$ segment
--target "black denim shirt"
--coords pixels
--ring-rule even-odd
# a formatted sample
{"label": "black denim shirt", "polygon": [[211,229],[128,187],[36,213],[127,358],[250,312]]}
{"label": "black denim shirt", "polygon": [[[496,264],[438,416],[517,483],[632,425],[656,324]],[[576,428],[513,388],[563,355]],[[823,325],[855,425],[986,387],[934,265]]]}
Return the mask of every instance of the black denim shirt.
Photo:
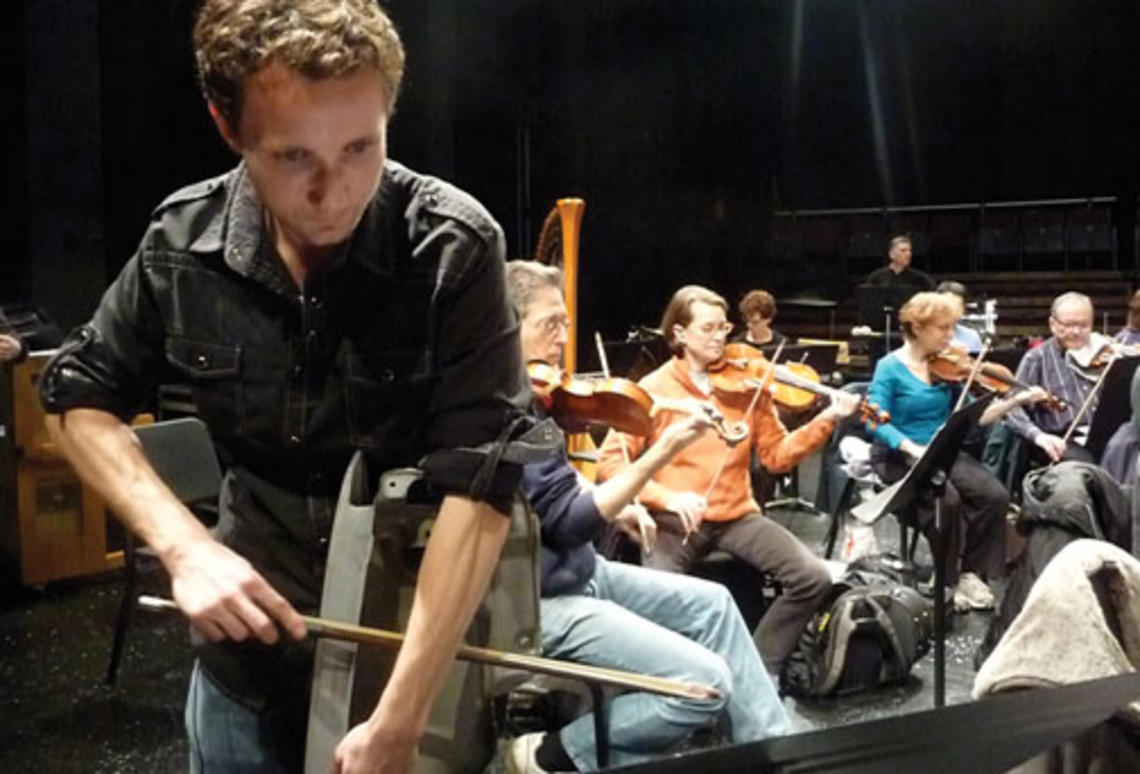
{"label": "black denim shirt", "polygon": [[[354,449],[367,453],[370,471],[422,464],[440,491],[467,493],[482,456],[462,450],[492,442],[529,402],[529,388],[521,365],[517,325],[504,293],[502,231],[477,201],[451,186],[388,161],[380,187],[340,260],[298,289],[264,236],[261,205],[242,165],[224,176],[181,189],[158,207],[139,248],[103,298],[90,323],[72,332],[43,374],[40,394],[48,412],[95,406],[127,419],[149,400],[159,382],[188,381],[228,471],[222,498],[223,522],[232,525],[220,539],[237,550],[304,613],[317,609],[339,482]],[[282,654],[255,645],[229,643],[202,656],[207,668],[233,693],[257,700],[276,677]],[[518,482],[519,466],[502,463],[485,498],[502,507]]]}

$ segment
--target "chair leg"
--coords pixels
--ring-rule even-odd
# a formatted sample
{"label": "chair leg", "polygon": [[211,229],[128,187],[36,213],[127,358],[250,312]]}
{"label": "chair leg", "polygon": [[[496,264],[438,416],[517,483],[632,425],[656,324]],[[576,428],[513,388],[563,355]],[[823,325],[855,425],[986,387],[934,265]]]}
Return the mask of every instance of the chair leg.
{"label": "chair leg", "polygon": [[847,506],[856,484],[856,479],[848,477],[830,515],[831,519],[826,536],[824,559],[831,559],[838,536],[842,514],[848,511]]}
{"label": "chair leg", "polygon": [[127,534],[124,547],[124,585],[123,594],[119,602],[114,629],[112,647],[105,678],[106,685],[114,685],[117,680],[117,674],[122,655],[126,631],[136,605],[136,592],[138,571],[136,564],[136,554],[133,536]]}
{"label": "chair leg", "polygon": [[605,691],[601,684],[593,682],[587,683],[592,698],[594,722],[596,755],[598,768],[603,769],[607,767],[609,762],[609,746],[608,729],[609,725]]}

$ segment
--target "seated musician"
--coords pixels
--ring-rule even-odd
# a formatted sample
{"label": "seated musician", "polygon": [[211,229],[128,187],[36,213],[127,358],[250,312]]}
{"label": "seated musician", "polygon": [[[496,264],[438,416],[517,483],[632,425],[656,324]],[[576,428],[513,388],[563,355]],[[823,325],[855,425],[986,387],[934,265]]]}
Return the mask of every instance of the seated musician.
{"label": "seated musician", "polygon": [[[872,464],[877,474],[887,483],[898,481],[925,450],[925,446],[950,415],[961,388],[938,380],[932,375],[929,359],[951,344],[961,304],[950,293],[922,292],[912,297],[898,313],[904,344],[877,362],[867,398],[890,414],[891,422],[873,428]],[[998,577],[1004,570],[1005,517],[1010,498],[1008,491],[978,460],[960,451],[949,473],[941,508],[947,523],[946,583],[954,589],[954,607],[960,610],[993,608],[994,598],[984,579]],[[988,425],[1019,404],[1044,397],[1044,391],[1036,388],[994,401],[982,415],[981,424]],[[930,540],[934,537],[934,517],[932,503],[919,503],[915,520]],[[965,522],[965,541],[961,540],[959,523]]]}
{"label": "seated musician", "polygon": [[1041,405],[1031,408],[1016,408],[1006,417],[1005,422],[1015,433],[1033,444],[1052,461],[1064,459],[1093,462],[1092,456],[1084,447],[1100,395],[1094,394],[1068,441],[1064,439],[1082,405],[1093,390],[1099,376],[1098,370],[1090,365],[1092,359],[1108,344],[1106,337],[1092,331],[1094,308],[1089,296],[1069,291],[1057,297],[1052,304],[1049,321],[1052,336],[1039,346],[1028,351],[1022,358],[1015,377],[1024,383],[1041,387],[1067,404],[1066,408],[1054,410]]}
{"label": "seated musician", "polygon": [[1140,290],[1136,290],[1131,296],[1128,303],[1127,325],[1114,336],[1115,341],[1126,346],[1133,346],[1140,345]]}
{"label": "seated musician", "polygon": [[[953,341],[969,354],[974,355],[981,351],[982,343],[979,334],[971,328],[958,321],[955,325]],[[936,292],[949,294],[956,299],[959,306],[957,313],[959,318],[965,313],[967,298],[967,292],[965,286],[959,282],[947,280],[940,282],[936,288]]]}
{"label": "seated musician", "polygon": [[[719,548],[762,571],[774,575],[784,591],[768,608],[753,636],[769,673],[778,677],[805,624],[830,588],[832,579],[826,565],[790,532],[764,516],[750,490],[749,469],[752,450],[769,471],[788,470],[828,440],[838,419],[854,412],[859,400],[844,393],[814,419],[790,434],[781,422],[767,392],[753,401],[754,391],[733,393],[713,389],[708,368],[721,362],[730,325],[726,320],[727,304],[720,295],[694,284],[677,290],[666,309],[660,326],[675,357],[638,382],[652,395],[710,401],[729,421],[745,421],[750,431],[749,441],[730,448],[710,437],[701,438],[656,472],[640,493],[642,503],[657,513],[661,529],[655,550],[645,558],[650,567],[684,573],[713,549]],[[650,437],[637,438],[611,431],[600,452],[599,473],[604,480],[617,476],[624,468],[623,439],[633,460],[660,440],[680,417],[664,412],[656,417]]]}
{"label": "seated musician", "polygon": [[764,349],[769,352],[773,350],[782,342],[786,341],[786,337],[771,327],[777,310],[776,299],[766,290],[755,289],[748,292],[740,302],[738,309],[746,327],[732,339],[735,341],[741,341]]}
{"label": "seated musician", "polygon": [[[696,729],[712,725],[724,713],[731,742],[745,742],[788,732],[787,716],[753,646],[745,624],[729,593],[719,584],[605,560],[595,553],[591,542],[611,519],[623,522],[634,536],[644,530],[646,550],[651,550],[656,527],[641,506],[629,504],[641,485],[676,453],[694,442],[708,427],[708,418],[700,414],[679,420],[640,460],[597,488],[584,484],[565,458],[524,467],[523,486],[541,520],[541,629],[544,655],[714,686],[725,695],[722,701],[703,701],[663,697],[647,693],[627,693],[610,702],[611,765],[633,764],[655,757]],[[566,340],[567,318],[558,269],[518,260],[507,265],[508,294],[518,314],[524,358],[559,365]],[[597,767],[592,715],[585,715],[555,733],[528,734],[513,741],[506,761],[511,771],[588,771]]]}

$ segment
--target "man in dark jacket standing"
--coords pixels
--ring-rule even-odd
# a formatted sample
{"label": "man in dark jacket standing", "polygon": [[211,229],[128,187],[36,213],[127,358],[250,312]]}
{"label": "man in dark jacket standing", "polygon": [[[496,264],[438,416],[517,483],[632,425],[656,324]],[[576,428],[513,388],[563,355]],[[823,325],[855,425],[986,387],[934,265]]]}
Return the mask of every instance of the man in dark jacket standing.
{"label": "man in dark jacket standing", "polygon": [[[502,232],[477,201],[444,182],[415,173],[387,158],[386,129],[396,101],[405,58],[399,36],[373,0],[205,0],[195,24],[194,40],[200,80],[217,130],[242,161],[232,172],[178,191],[157,208],[138,250],[106,293],[91,321],[71,334],[43,375],[41,390],[53,439],[124,523],[153,548],[172,578],[173,597],[195,627],[197,654],[186,710],[192,771],[299,771],[302,765],[312,659],[299,613],[317,611],[340,478],[354,450],[363,451],[373,472],[422,462],[429,479],[446,494],[424,555],[404,645],[373,714],[345,736],[335,752],[338,772],[407,772],[457,645],[484,593],[507,531],[505,513],[522,469],[505,463],[476,475],[496,457],[484,453],[529,403],[513,316],[504,296]],[[125,424],[163,381],[188,381],[227,469],[221,502],[226,533],[213,537],[157,478]]]}

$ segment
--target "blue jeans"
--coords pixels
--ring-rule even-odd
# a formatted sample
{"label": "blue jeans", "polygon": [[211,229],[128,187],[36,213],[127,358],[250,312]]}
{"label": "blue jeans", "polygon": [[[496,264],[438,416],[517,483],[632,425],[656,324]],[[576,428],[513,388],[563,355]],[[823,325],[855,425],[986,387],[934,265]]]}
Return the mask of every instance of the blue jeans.
{"label": "blue jeans", "polygon": [[[695,729],[712,725],[723,714],[727,716],[730,740],[736,744],[789,732],[788,718],[746,626],[728,591],[721,585],[687,576],[607,561],[599,556],[594,576],[577,592],[540,600],[543,654],[583,663],[710,685],[725,694],[722,701],[701,701],[643,693],[625,693],[610,702],[610,766],[629,765],[654,758]],[[580,771],[596,770],[597,764],[592,714],[586,714],[564,727],[559,734],[564,747]]]}
{"label": "blue jeans", "polygon": [[279,774],[302,771],[307,724],[307,700],[302,696],[270,703],[259,713],[225,694],[202,669],[196,661],[191,676],[185,712],[185,719],[189,740],[191,774]]}

